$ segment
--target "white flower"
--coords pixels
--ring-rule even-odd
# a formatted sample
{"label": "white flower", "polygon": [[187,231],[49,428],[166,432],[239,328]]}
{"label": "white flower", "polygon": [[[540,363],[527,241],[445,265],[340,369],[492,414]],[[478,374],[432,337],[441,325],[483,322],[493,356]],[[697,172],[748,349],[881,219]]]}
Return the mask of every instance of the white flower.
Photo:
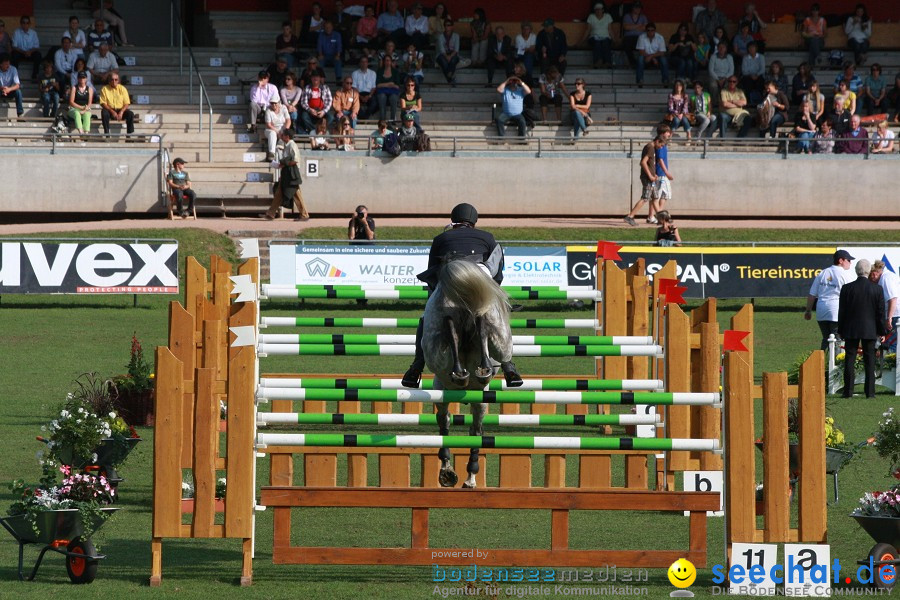
{"label": "white flower", "polygon": [[115,412],[111,412],[110,411],[109,416],[111,419],[115,419],[116,418],[116,414]]}
{"label": "white flower", "polygon": [[43,432],[46,432],[47,431],[47,427],[45,426],[41,426],[40,430]]}
{"label": "white flower", "polygon": [[98,457],[96,453],[93,453],[91,457],[91,461],[92,463],[96,463]]}
{"label": "white flower", "polygon": [[62,410],[60,414],[61,417],[65,418],[69,417],[70,413],[66,410]]}

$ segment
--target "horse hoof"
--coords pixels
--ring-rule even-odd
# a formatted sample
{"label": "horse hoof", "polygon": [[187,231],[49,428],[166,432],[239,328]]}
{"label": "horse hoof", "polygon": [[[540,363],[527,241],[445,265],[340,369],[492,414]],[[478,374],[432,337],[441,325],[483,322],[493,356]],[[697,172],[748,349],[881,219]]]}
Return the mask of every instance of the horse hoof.
{"label": "horse hoof", "polygon": [[458,482],[458,475],[450,468],[440,469],[439,476],[439,482],[442,487],[454,487]]}
{"label": "horse hoof", "polygon": [[461,487],[464,489],[475,489],[476,487],[476,485],[469,485],[469,484],[464,482]]}
{"label": "horse hoof", "polygon": [[449,375],[451,375],[451,379],[455,384],[462,387],[468,386],[469,374],[466,370],[461,373],[454,372]]}

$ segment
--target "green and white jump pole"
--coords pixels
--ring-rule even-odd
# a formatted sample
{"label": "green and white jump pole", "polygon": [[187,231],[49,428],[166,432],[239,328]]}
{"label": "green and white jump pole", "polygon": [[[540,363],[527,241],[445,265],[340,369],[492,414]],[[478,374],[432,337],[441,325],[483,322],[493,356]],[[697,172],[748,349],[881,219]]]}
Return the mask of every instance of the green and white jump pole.
{"label": "green and white jump pole", "polygon": [[[263,344],[316,344],[345,345],[407,345],[415,343],[415,335],[381,334],[339,334],[293,333],[291,334],[260,334],[258,341]],[[568,345],[601,346],[611,345],[622,346],[649,346],[653,344],[653,338],[649,336],[576,336],[554,335],[512,335],[512,342],[516,345]]]}
{"label": "green and white jump pole", "polygon": [[[419,318],[372,318],[338,317],[334,318],[322,317],[303,317],[263,316],[260,320],[260,328],[275,327],[329,327],[352,328],[417,328]],[[532,319],[513,318],[509,320],[511,329],[537,329],[541,328],[556,329],[598,329],[600,325],[599,321],[592,319],[556,319],[552,318]]]}
{"label": "green and white jump pole", "polygon": [[[321,288],[307,289],[298,289],[294,287],[281,287],[263,284],[260,298],[321,299],[373,299],[396,300],[425,300],[429,297],[427,290],[413,289],[414,290],[366,289],[325,289]],[[586,289],[528,290],[511,290],[505,291],[511,300],[583,300],[596,301],[601,299],[600,291]]]}
{"label": "green and white jump pole", "polygon": [[[368,344],[328,344],[260,343],[256,346],[259,357],[279,355],[294,356],[328,355],[337,356],[413,356],[415,352],[415,344],[372,345]],[[661,357],[663,353],[662,347],[654,345],[517,345],[513,347],[513,357],[562,357],[585,356],[642,356]]]}
{"label": "green and white jump pole", "polygon": [[[546,391],[661,391],[664,383],[660,380],[614,380],[592,379],[524,379],[522,387],[509,388],[503,378],[493,378],[488,386],[488,390]],[[403,386],[400,379],[376,378],[313,378],[309,377],[297,378],[262,377],[258,385],[268,388],[354,389],[380,389],[391,390],[408,389]],[[422,379],[420,389],[433,390],[433,379]]]}
{"label": "green and white jump pole", "polygon": [[[258,412],[257,417],[257,424],[261,426],[274,425],[363,425],[410,426],[438,426],[436,414],[380,414],[358,413],[302,413]],[[637,425],[661,426],[661,418],[655,415],[620,414],[576,415],[484,415],[484,426],[521,426],[526,427],[549,426],[589,426],[612,425],[626,426]],[[450,424],[456,426],[471,425],[473,421],[472,415],[450,415]]]}

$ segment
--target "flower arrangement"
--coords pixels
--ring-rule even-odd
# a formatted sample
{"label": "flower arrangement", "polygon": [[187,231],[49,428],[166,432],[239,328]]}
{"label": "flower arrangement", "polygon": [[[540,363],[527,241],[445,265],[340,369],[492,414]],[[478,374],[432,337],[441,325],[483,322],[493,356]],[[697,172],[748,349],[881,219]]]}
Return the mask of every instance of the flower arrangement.
{"label": "flower arrangement", "polygon": [[860,498],[859,504],[852,514],[854,516],[866,516],[889,517],[900,518],[900,483],[885,491],[866,492],[862,498]]}
{"label": "flower arrangement", "polygon": [[131,343],[130,358],[127,368],[127,374],[118,376],[113,380],[120,394],[139,394],[151,390],[154,384],[153,378],[152,368],[145,358],[141,344],[135,333],[132,338]]}

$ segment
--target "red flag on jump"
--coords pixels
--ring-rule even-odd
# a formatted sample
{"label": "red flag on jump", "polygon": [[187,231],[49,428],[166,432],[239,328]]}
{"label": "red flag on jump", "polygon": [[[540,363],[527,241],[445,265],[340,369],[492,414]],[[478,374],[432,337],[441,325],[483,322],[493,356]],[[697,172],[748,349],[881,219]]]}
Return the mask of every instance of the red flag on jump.
{"label": "red flag on jump", "polygon": [[675,285],[669,287],[664,295],[666,304],[674,303],[679,304],[686,304],[682,294],[687,291],[688,287]]}
{"label": "red flag on jump", "polygon": [[596,257],[602,260],[622,260],[618,252],[623,247],[613,242],[599,241],[597,244]]}
{"label": "red flag on jump", "polygon": [[677,286],[679,280],[675,279],[671,279],[661,278],[659,281],[659,295],[665,295],[670,288]]}
{"label": "red flag on jump", "polygon": [[723,349],[726,351],[750,351],[743,343],[743,341],[750,333],[746,331],[730,330],[724,331],[723,344]]}

